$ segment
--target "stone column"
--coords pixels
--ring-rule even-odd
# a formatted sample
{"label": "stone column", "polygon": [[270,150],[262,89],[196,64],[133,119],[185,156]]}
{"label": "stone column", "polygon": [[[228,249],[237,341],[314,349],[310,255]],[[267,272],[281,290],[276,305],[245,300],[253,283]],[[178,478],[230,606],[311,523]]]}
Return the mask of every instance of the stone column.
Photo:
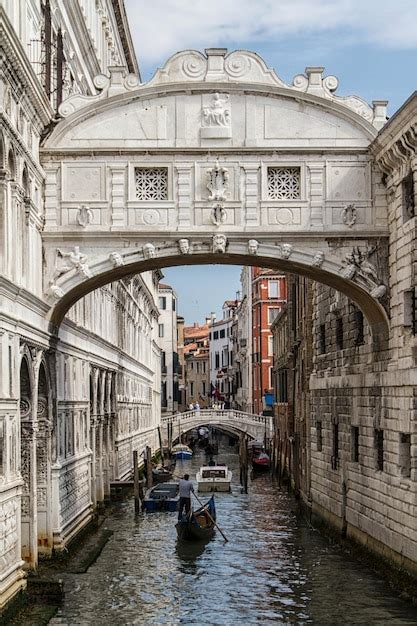
{"label": "stone column", "polygon": [[177,164],[176,168],[178,179],[177,183],[178,187],[178,228],[180,229],[190,227],[192,223],[191,198],[191,187],[190,183],[191,177],[191,169],[189,164]]}
{"label": "stone column", "polygon": [[126,207],[126,166],[114,165],[110,166],[111,176],[111,227],[113,230],[117,230],[126,226],[126,218],[127,214]]}
{"label": "stone column", "polygon": [[92,375],[90,383],[93,385],[92,395],[92,400],[90,408],[90,429],[91,463],[91,499],[94,509],[97,504],[97,488],[96,484],[97,480],[96,474],[97,452],[96,448],[97,412],[97,408],[98,404],[97,399],[97,385],[99,370],[95,368],[92,368]]}
{"label": "stone column", "polygon": [[245,215],[244,223],[246,228],[249,228],[253,226],[259,226],[259,193],[260,189],[259,182],[259,165],[251,164],[245,164],[242,166],[245,173],[245,189],[244,193]]}
{"label": "stone column", "polygon": [[316,163],[309,163],[308,167],[310,174],[310,205],[311,209],[310,220],[310,224],[316,229],[323,229],[323,223],[325,218],[324,213],[324,201],[323,184],[324,164],[320,162]]}

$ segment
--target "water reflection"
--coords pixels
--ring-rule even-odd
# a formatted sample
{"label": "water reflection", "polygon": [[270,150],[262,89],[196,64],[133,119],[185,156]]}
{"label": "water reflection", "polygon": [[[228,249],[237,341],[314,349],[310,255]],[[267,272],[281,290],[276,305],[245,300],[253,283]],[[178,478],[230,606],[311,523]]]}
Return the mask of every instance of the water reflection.
{"label": "water reflection", "polygon": [[[122,503],[106,524],[115,532],[96,563],[83,575],[64,575],[66,599],[59,617],[67,625],[180,625],[219,626],[267,624],[317,624],[322,625],[349,624],[417,624],[417,610],[397,599],[387,584],[368,569],[329,543],[296,516],[294,500],[272,483],[268,475],[259,475],[249,484],[249,494],[242,494],[238,482],[239,473],[236,454],[228,448],[227,441],[216,460],[228,464],[233,472],[232,494],[216,494],[217,521],[230,541],[226,545],[218,531],[209,543],[178,542],[175,528],[176,514],[160,512],[134,517],[133,502]],[[177,474],[189,472],[192,478],[204,460],[204,453],[198,450],[194,459],[177,464]]]}

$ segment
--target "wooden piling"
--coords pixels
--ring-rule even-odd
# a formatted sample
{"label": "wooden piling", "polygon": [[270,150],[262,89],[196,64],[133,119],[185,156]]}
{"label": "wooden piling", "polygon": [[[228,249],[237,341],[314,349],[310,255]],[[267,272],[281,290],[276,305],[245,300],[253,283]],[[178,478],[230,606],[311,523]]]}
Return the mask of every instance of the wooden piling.
{"label": "wooden piling", "polygon": [[158,434],[160,450],[162,465],[164,465],[164,454],[163,447],[161,429],[159,425],[158,428]]}
{"label": "wooden piling", "polygon": [[152,469],[152,455],[151,448],[150,446],[146,446],[145,462],[146,466],[146,485],[147,489],[151,488],[153,484]]}
{"label": "wooden piling", "polygon": [[140,489],[139,480],[138,454],[136,449],[133,453],[133,467],[134,489],[134,504],[135,514],[140,513],[141,509]]}

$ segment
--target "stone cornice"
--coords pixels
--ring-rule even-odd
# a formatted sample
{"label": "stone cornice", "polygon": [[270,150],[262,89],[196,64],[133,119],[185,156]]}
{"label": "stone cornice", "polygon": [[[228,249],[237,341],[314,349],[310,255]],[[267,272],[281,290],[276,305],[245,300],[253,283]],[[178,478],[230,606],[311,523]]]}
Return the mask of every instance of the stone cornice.
{"label": "stone cornice", "polygon": [[395,114],[378,135],[371,145],[370,150],[379,166],[386,174],[390,175],[397,171],[410,166],[411,160],[415,158],[417,154],[417,91],[415,91],[399,110]]}
{"label": "stone cornice", "polygon": [[50,103],[28,59],[21,42],[18,38],[3,7],[0,6],[0,39],[2,48],[15,73],[21,82],[27,95],[35,109],[43,125],[46,126],[51,122],[54,114]]}
{"label": "stone cornice", "polygon": [[30,163],[33,170],[36,171],[42,180],[45,178],[45,172],[39,162],[35,159],[33,155],[28,149],[26,145],[23,141],[20,134],[10,120],[4,113],[0,111],[0,128],[12,137],[18,146],[21,154],[24,155],[26,161]]}
{"label": "stone cornice", "polygon": [[119,34],[126,60],[128,69],[132,73],[136,75],[140,81],[141,79],[140,72],[131,36],[131,34],[123,0],[111,0],[115,16]]}

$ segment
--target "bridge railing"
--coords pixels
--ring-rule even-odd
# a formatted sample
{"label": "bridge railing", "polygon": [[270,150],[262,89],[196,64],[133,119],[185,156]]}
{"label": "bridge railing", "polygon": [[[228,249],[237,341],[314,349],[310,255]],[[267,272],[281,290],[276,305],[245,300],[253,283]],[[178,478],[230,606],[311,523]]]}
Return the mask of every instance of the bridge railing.
{"label": "bridge railing", "polygon": [[249,413],[232,409],[215,409],[211,408],[209,409],[191,410],[162,417],[162,424],[164,425],[170,422],[184,424],[189,421],[200,421],[204,424],[204,420],[210,421],[214,419],[219,421],[220,424],[223,421],[232,421],[242,423],[246,423],[268,424],[270,418],[262,415]]}

